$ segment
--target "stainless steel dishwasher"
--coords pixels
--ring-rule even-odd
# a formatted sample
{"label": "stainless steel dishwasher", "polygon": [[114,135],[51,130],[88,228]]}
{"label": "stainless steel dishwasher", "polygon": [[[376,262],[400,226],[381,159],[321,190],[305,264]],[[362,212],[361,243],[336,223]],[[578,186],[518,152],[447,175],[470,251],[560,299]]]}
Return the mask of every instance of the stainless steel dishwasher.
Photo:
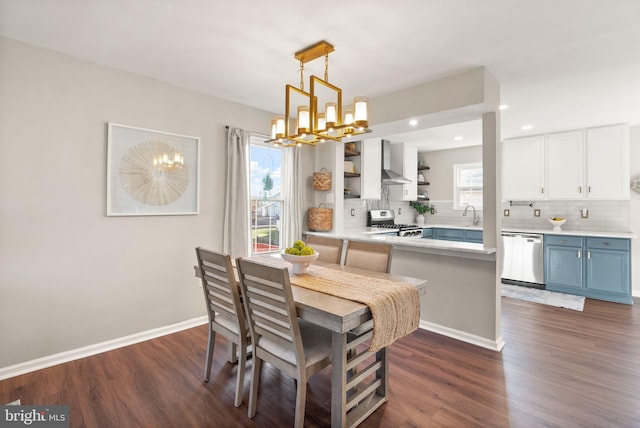
{"label": "stainless steel dishwasher", "polygon": [[516,233],[506,233],[502,233],[504,253],[502,277],[502,282],[512,284],[540,288],[544,288],[544,235],[540,234]]}

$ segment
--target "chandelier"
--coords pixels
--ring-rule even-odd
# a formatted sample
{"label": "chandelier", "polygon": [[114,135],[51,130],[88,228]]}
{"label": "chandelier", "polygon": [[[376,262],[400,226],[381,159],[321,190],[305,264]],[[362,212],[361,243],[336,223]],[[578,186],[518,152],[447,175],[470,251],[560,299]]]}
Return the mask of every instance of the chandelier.
{"label": "chandelier", "polygon": [[[342,89],[328,82],[328,54],[334,51],[334,47],[326,41],[321,41],[296,53],[295,57],[300,63],[300,88],[287,84],[285,92],[285,115],[277,117],[271,121],[271,139],[266,142],[284,146],[293,146],[305,144],[312,145],[330,140],[339,142],[344,138],[371,132],[368,126],[368,116],[367,112],[368,98],[363,96],[354,96],[353,105],[345,107],[343,116],[342,95]],[[304,91],[304,64],[324,56],[325,60],[324,80],[314,75],[310,76],[309,92]],[[295,127],[291,128],[290,123],[293,119],[290,110],[294,101],[296,105]],[[319,111],[319,104],[323,105],[323,110]]]}

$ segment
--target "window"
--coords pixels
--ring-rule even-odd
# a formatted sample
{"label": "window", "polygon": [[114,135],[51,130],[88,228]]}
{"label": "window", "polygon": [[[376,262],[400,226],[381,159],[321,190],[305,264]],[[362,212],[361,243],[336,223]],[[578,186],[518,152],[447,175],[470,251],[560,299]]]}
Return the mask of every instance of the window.
{"label": "window", "polygon": [[281,181],[282,149],[263,143],[266,138],[256,135],[251,135],[250,142],[250,181],[251,215],[251,254],[279,251],[283,248],[280,241],[281,221],[281,216],[283,204],[281,189]]}
{"label": "window", "polygon": [[463,209],[468,205],[472,205],[477,209],[481,210],[483,205],[483,172],[482,163],[476,163],[472,164],[464,164],[454,165],[454,209]]}

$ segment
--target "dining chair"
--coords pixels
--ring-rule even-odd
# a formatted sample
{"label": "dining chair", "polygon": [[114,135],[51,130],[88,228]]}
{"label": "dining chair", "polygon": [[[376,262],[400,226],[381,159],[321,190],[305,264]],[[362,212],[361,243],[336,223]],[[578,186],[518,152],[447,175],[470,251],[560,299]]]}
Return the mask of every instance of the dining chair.
{"label": "dining chair", "polygon": [[253,362],[249,400],[248,416],[252,419],[256,412],[261,367],[263,360],[296,379],[297,383],[295,414],[295,427],[304,427],[307,379],[331,363],[331,332],[320,326],[298,318],[293,297],[287,268],[266,265],[254,260],[239,258],[237,262],[241,291],[252,339]]}
{"label": "dining chair", "polygon": [[345,258],[345,266],[354,267],[373,271],[389,273],[391,264],[391,255],[392,245],[388,244],[379,243],[363,242],[348,240]]}
{"label": "dining chair", "polygon": [[312,247],[319,255],[318,260],[335,264],[341,264],[343,244],[343,240],[338,238],[331,238],[312,235],[308,235],[306,239],[306,244]]}
{"label": "dining chair", "polygon": [[216,334],[220,334],[230,342],[230,356],[229,361],[233,363],[238,362],[235,399],[234,403],[237,408],[242,402],[245,368],[251,339],[247,325],[244,309],[240,297],[240,293],[232,265],[230,256],[221,254],[198,247],[196,251],[209,321],[208,341],[206,356],[204,381],[208,382],[210,377]]}

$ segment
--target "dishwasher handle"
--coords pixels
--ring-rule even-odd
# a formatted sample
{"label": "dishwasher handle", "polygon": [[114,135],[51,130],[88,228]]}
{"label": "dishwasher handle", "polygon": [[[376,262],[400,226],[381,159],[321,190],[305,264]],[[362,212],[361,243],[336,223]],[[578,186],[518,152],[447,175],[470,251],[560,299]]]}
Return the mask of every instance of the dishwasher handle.
{"label": "dishwasher handle", "polygon": [[543,241],[543,235],[539,234],[514,233],[502,233],[502,237],[505,238],[525,239],[527,242],[536,243],[542,243]]}

